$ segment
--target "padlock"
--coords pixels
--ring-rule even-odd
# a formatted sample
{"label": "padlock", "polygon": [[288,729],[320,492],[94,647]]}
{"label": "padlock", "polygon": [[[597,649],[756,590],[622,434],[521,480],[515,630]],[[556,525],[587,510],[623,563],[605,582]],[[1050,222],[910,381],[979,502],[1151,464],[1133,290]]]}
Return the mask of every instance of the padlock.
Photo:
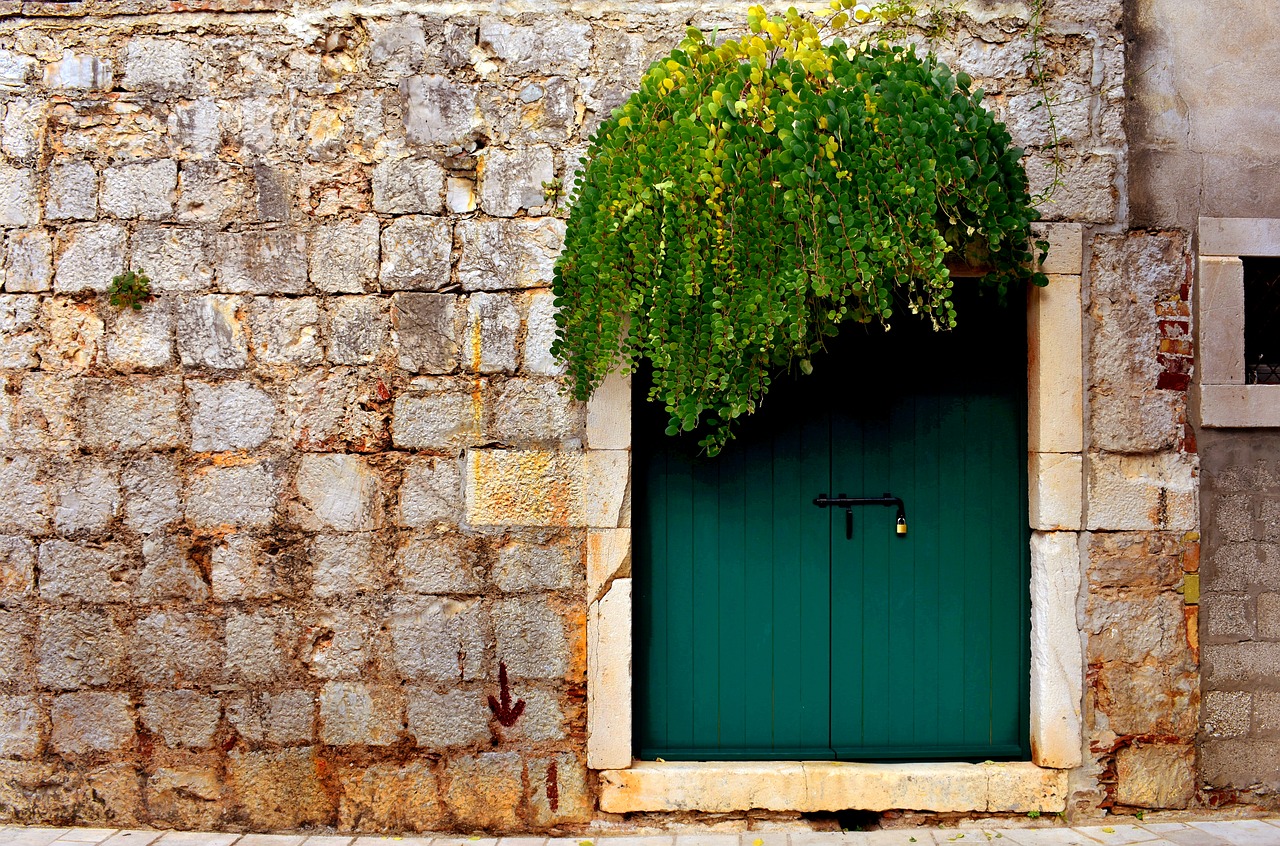
{"label": "padlock", "polygon": [[897,535],[902,536],[907,534],[907,526],[905,516],[898,516],[896,522],[896,531]]}

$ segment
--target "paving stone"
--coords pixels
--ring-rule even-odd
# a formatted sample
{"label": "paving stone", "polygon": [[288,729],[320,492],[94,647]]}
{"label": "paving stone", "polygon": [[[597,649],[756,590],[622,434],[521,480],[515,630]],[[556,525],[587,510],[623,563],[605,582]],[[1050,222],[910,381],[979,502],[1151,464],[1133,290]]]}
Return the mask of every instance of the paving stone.
{"label": "paving stone", "polygon": [[177,305],[177,334],[181,363],[186,367],[205,367],[224,370],[245,368],[248,361],[248,346],[244,325],[241,300],[237,297],[225,295],[208,295],[179,301]]}
{"label": "paving stone", "polygon": [[1272,846],[1276,841],[1276,828],[1258,820],[1237,820],[1233,821],[1193,821],[1188,824],[1202,832],[1222,839],[1233,846]]}
{"label": "paving stone", "polygon": [[62,842],[89,843],[100,843],[106,840],[115,833],[117,829],[107,828],[74,828],[58,839]]}
{"label": "paving stone", "polygon": [[344,221],[318,227],[312,231],[308,262],[310,282],[317,290],[330,293],[361,293],[377,282],[380,256],[380,226],[376,216],[368,215],[354,221]]}
{"label": "paving stone", "polygon": [[465,291],[487,291],[532,288],[550,285],[555,260],[563,247],[564,222],[554,218],[522,219],[513,220],[476,218],[460,221],[457,230],[460,246],[458,265],[458,280]]}
{"label": "paving stone", "polygon": [[125,266],[126,232],[122,226],[110,223],[82,223],[63,226],[58,231],[56,239],[54,289],[57,293],[105,292],[114,276],[123,271]]}
{"label": "paving stone", "polygon": [[9,292],[42,292],[50,289],[52,277],[52,240],[46,230],[41,229],[12,230],[8,233],[4,274],[4,289]]}
{"label": "paving stone", "polygon": [[431,217],[408,215],[397,219],[383,228],[381,239],[381,252],[380,283],[383,290],[399,291],[412,290],[435,291],[449,285],[453,237],[449,221]]}
{"label": "paving stone", "polygon": [[215,254],[219,289],[231,293],[276,294],[298,294],[307,290],[306,240],[304,234],[277,229],[269,229],[219,234],[216,238]]}
{"label": "paving stone", "polygon": [[263,444],[271,435],[278,413],[271,396],[248,382],[240,381],[214,383],[186,380],[192,437],[191,449],[198,452],[252,449]]}

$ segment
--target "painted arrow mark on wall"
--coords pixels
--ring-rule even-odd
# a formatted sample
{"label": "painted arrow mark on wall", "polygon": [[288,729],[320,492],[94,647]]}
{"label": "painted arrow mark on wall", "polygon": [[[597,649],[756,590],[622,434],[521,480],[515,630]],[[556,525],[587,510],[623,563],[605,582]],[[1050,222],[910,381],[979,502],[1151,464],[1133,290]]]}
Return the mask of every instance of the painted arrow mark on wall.
{"label": "painted arrow mark on wall", "polygon": [[488,696],[488,705],[500,724],[506,727],[512,727],[524,711],[526,704],[523,699],[517,699],[513,706],[511,699],[511,695],[505,662],[500,661],[499,670],[500,701],[492,695]]}

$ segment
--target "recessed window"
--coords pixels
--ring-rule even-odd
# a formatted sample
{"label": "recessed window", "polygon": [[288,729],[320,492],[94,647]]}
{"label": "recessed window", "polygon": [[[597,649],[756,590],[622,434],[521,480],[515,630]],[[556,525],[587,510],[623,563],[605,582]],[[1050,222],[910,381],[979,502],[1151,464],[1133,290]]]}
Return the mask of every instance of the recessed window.
{"label": "recessed window", "polygon": [[1280,257],[1243,257],[1245,316],[1245,375],[1247,384],[1280,384]]}

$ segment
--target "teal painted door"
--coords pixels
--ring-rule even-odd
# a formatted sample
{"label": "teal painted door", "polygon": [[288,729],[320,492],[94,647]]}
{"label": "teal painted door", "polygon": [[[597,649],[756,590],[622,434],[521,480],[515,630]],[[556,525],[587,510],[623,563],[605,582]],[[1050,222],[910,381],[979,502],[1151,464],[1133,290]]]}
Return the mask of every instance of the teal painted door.
{"label": "teal painted door", "polygon": [[[761,411],[742,425],[737,438],[714,460],[699,456],[692,439],[664,437],[664,415],[644,400],[645,379],[636,378],[634,574],[635,578],[636,754],[640,759],[695,760],[773,759],[938,760],[1024,759],[1028,757],[1028,538],[1025,490],[1025,329],[1019,308],[977,300],[961,310],[962,328],[938,335],[900,318],[890,332],[851,326],[815,364],[813,376],[777,380]],[[904,500],[908,534],[895,533],[895,507],[819,508],[815,496],[879,497],[887,492]]]}

